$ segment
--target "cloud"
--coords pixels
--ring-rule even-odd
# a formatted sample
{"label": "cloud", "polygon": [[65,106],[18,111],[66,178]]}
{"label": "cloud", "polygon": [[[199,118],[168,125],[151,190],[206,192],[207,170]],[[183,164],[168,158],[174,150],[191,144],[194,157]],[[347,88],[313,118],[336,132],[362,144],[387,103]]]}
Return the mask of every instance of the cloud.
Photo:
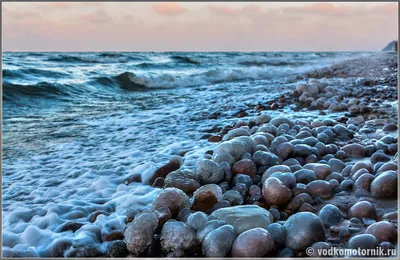
{"label": "cloud", "polygon": [[397,14],[398,8],[398,3],[386,3],[388,4],[383,4],[376,7],[376,10],[380,13],[386,15],[390,15]]}
{"label": "cloud", "polygon": [[241,8],[233,8],[227,5],[218,5],[212,4],[208,6],[208,8],[212,13],[223,16],[229,16],[246,15],[250,15],[260,13],[262,12],[262,8],[260,6],[254,5],[247,5]]}
{"label": "cloud", "polygon": [[112,17],[110,16],[103,10],[98,9],[98,10],[92,13],[86,14],[81,16],[81,20],[82,19],[86,21],[99,24],[106,23],[112,20]]}
{"label": "cloud", "polygon": [[57,9],[61,9],[68,8],[70,7],[70,3],[66,2],[53,2],[49,3],[46,3],[46,6],[50,8]]}
{"label": "cloud", "polygon": [[155,3],[152,5],[152,9],[158,14],[163,15],[178,15],[187,12],[187,9],[183,7],[178,3],[172,2],[169,3],[167,2],[163,3]]}
{"label": "cloud", "polygon": [[342,5],[335,5],[331,3],[316,3],[311,5],[306,5],[299,7],[290,7],[284,8],[283,7],[282,12],[286,13],[307,14],[336,16],[346,16],[352,13],[352,9],[350,7]]}

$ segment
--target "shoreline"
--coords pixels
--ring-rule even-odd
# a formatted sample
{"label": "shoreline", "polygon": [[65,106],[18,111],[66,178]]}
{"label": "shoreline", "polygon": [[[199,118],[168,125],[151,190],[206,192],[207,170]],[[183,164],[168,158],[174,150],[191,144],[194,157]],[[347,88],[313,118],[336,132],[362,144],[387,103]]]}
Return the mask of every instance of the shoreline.
{"label": "shoreline", "polygon": [[[371,184],[378,175],[384,175],[385,186],[393,184],[393,172],[397,173],[397,164],[391,163],[397,151],[397,113],[390,104],[382,106],[380,102],[384,100],[391,102],[397,101],[397,59],[386,53],[374,53],[369,56],[346,61],[320,70],[300,75],[297,79],[306,80],[308,84],[298,84],[295,89],[283,92],[280,97],[252,106],[236,115],[241,120],[234,125],[213,129],[205,138],[218,144],[214,150],[207,151],[195,170],[181,169],[182,159],[172,160],[157,170],[150,179],[154,187],[165,187],[154,200],[152,211],[138,214],[128,221],[127,228],[102,232],[99,241],[100,245],[71,245],[64,248],[60,245],[54,245],[58,250],[53,251],[69,257],[109,256],[180,257],[221,256],[305,256],[305,247],[324,248],[334,245],[345,248],[352,238],[363,233],[375,221],[386,219],[394,224],[389,230],[397,233],[397,200],[393,195],[393,190],[382,199],[375,196],[383,189],[380,185],[371,197]],[[312,111],[323,117],[333,113],[342,113],[339,118],[318,120],[289,119],[283,116],[278,117],[267,115],[270,110],[296,113]],[[292,227],[291,219],[293,215],[312,221],[320,231],[318,240],[314,241],[309,228],[304,242],[298,240],[295,234],[309,227]],[[373,215],[363,216],[351,213],[350,206],[360,200],[372,202],[366,206]],[[92,233],[90,224],[65,227],[75,233],[87,226],[85,232]],[[374,235],[387,249],[398,244],[393,239],[380,241],[379,233]],[[91,216],[95,220],[108,212],[95,212]],[[362,64],[364,79],[356,79]],[[329,223],[330,214],[339,215],[333,223]],[[312,212],[322,216],[316,217],[298,212]],[[141,179],[129,177],[128,184]],[[248,232],[250,239],[246,239],[242,232]],[[244,213],[249,219],[241,222]],[[358,222],[350,216],[361,217]],[[377,85],[382,85],[382,89],[374,90]],[[322,208],[329,215],[320,214]],[[375,67],[381,68],[382,72],[376,72]],[[290,235],[289,241],[285,235],[288,231]],[[334,207],[323,207],[332,203]],[[375,215],[370,206],[375,207]],[[363,237],[361,241],[372,239]],[[256,246],[252,251],[246,250]]]}

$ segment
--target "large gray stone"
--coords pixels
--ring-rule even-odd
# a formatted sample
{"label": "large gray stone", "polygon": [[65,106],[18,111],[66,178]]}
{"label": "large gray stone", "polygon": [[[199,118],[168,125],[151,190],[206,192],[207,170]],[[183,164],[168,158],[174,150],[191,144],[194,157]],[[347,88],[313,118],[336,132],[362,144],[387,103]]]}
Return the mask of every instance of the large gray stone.
{"label": "large gray stone", "polygon": [[222,220],[229,224],[233,226],[238,234],[239,234],[250,229],[258,227],[265,228],[273,222],[273,218],[271,214],[267,210],[256,205],[243,205],[231,207],[222,208],[215,211],[210,215],[217,219]]}

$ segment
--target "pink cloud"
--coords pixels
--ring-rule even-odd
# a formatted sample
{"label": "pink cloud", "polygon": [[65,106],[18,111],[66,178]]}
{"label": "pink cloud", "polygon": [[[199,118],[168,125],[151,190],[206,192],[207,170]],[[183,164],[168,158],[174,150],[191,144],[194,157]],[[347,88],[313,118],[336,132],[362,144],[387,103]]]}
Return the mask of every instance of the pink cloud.
{"label": "pink cloud", "polygon": [[70,3],[66,2],[50,2],[52,3],[47,3],[47,7],[57,9],[61,9],[68,8],[70,7]]}
{"label": "pink cloud", "polygon": [[183,7],[178,3],[172,2],[169,3],[167,2],[163,3],[155,3],[152,5],[152,9],[158,14],[163,15],[178,15],[187,12],[187,9]]}
{"label": "pink cloud", "polygon": [[86,14],[81,16],[81,20],[82,19],[89,22],[101,24],[102,23],[106,23],[112,20],[112,18],[103,10],[98,9],[97,11],[92,13]]}
{"label": "pink cloud", "polygon": [[218,5],[212,4],[208,6],[208,9],[212,12],[218,15],[225,16],[232,16],[241,15],[261,13],[262,9],[261,7],[253,4],[251,5],[247,5],[241,8],[233,8],[227,5]]}
{"label": "pink cloud", "polygon": [[352,11],[349,7],[341,5],[335,5],[331,3],[314,3],[316,4],[309,5],[305,5],[301,7],[288,7],[283,9],[283,12],[292,13],[304,14],[305,13],[319,15],[320,15],[343,16],[351,14],[351,10]]}
{"label": "pink cloud", "polygon": [[376,10],[381,13],[386,15],[387,14],[396,14],[398,10],[398,4],[396,3],[386,3],[388,4],[383,4],[376,7]]}

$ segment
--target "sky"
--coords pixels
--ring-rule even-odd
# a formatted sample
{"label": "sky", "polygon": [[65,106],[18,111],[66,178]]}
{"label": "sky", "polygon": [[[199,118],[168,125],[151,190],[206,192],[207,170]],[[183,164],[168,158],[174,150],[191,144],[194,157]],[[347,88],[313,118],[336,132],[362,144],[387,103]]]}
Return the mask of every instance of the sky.
{"label": "sky", "polygon": [[59,2],[47,3],[43,2],[33,3],[8,2],[2,4],[2,51],[378,51],[385,47],[389,42],[398,38],[398,2],[379,2],[335,3],[329,2],[301,3],[245,2],[247,3],[199,2],[149,2],[143,3],[135,2]]}

